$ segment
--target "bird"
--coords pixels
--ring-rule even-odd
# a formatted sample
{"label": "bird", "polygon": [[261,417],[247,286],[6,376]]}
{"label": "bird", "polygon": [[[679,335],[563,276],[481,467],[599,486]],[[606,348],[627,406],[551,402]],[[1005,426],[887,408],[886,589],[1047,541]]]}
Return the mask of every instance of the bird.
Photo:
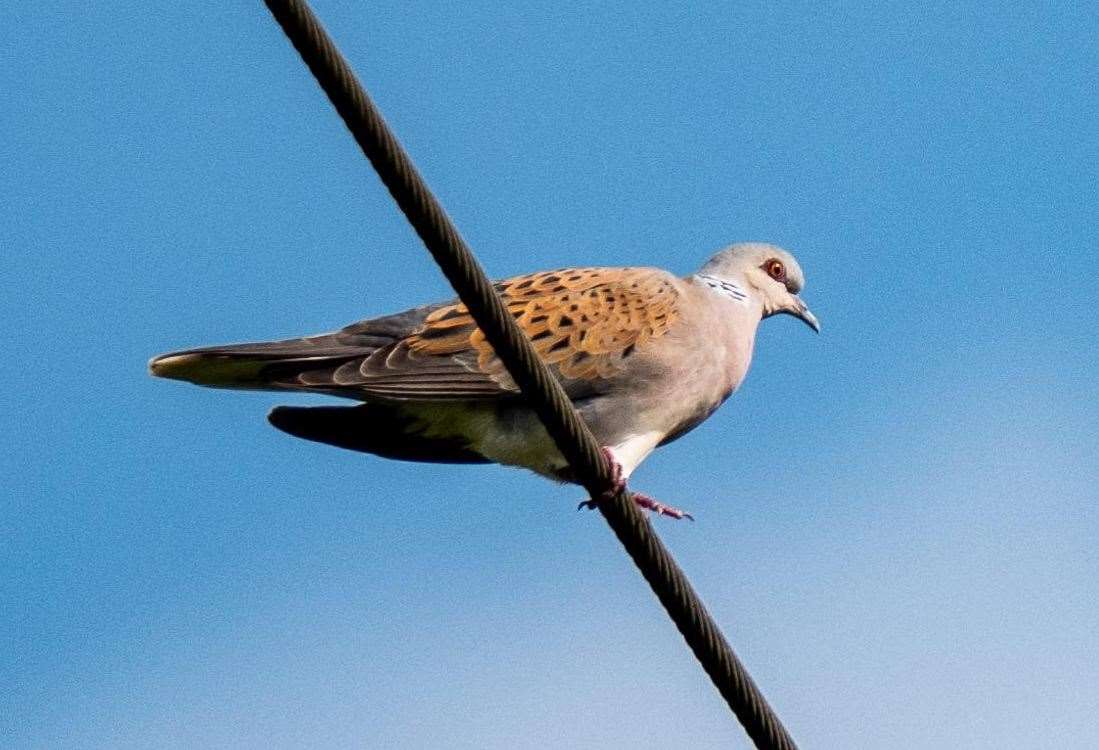
{"label": "bird", "polygon": [[[791,253],[771,244],[752,242],[725,246],[686,278],[653,267],[580,267],[530,273],[496,282],[494,286],[511,315],[558,380],[602,447],[612,469],[616,491],[655,449],[682,436],[708,418],[743,382],[751,361],[757,329],[762,320],[781,313],[797,317],[819,334],[820,324],[799,295],[804,285],[803,271]],[[461,301],[451,300],[357,322],[333,332],[285,340],[211,346],[162,354],[149,361],[150,374],[209,387],[327,394],[357,401],[357,405],[277,406],[267,416],[273,426],[293,436],[391,459],[455,464],[492,463],[522,467],[558,482],[578,480]],[[694,518],[641,493],[632,493],[639,506],[662,516]]]}

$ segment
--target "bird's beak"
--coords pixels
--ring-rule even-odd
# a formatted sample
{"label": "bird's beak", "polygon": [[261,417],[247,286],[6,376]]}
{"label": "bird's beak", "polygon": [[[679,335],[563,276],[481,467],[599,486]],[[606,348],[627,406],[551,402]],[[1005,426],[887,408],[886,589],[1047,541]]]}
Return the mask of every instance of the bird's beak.
{"label": "bird's beak", "polygon": [[794,296],[794,307],[788,312],[792,315],[798,318],[804,322],[817,333],[820,334],[820,323],[800,297]]}

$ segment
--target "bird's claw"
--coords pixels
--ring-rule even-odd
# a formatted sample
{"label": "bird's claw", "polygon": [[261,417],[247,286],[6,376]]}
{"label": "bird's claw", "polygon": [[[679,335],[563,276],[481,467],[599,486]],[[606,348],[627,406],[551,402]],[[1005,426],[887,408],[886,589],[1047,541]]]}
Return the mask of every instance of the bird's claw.
{"label": "bird's claw", "polygon": [[[612,484],[610,488],[601,493],[595,498],[580,502],[577,511],[584,509],[593,510],[597,508],[601,502],[608,501],[620,492],[626,489],[626,482],[623,476],[622,467],[608,448],[605,447],[601,450],[611,469]],[[685,518],[694,522],[693,515],[674,507],[665,505],[645,494],[633,492],[631,496],[638,507],[662,515],[680,520]]]}
{"label": "bird's claw", "polygon": [[674,507],[665,505],[650,496],[636,492],[632,494],[635,503],[640,507],[651,511],[659,515],[664,515],[678,520],[687,519],[693,522],[695,520],[692,514]]}
{"label": "bird's claw", "polygon": [[601,499],[612,497],[625,489],[626,485],[622,467],[609,448],[604,447],[601,449],[605,460],[610,468],[611,476],[611,487],[603,492],[600,496]]}
{"label": "bird's claw", "polygon": [[626,488],[626,483],[621,465],[608,447],[603,447],[601,451],[610,469],[611,477],[611,486],[602,492],[595,498],[580,502],[577,508],[578,511],[584,509],[593,510],[597,508],[600,502],[608,501]]}

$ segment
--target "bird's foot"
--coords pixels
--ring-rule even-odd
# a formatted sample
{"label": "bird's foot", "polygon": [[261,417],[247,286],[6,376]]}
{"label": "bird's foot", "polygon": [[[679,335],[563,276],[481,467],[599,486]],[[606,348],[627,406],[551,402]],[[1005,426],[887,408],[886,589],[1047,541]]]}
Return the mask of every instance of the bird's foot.
{"label": "bird's foot", "polygon": [[611,470],[611,487],[604,491],[596,498],[583,501],[579,504],[577,510],[585,509],[594,510],[600,502],[610,499],[626,488],[626,481],[624,477],[622,467],[609,448],[603,447],[601,451]]}
{"label": "bird's foot", "polygon": [[[612,477],[612,486],[600,494],[597,498],[584,501],[578,505],[578,510],[586,508],[593,511],[601,502],[609,500],[626,488],[626,483],[621,466],[609,448],[603,447],[602,452],[611,469]],[[637,507],[680,520],[684,518],[694,521],[693,515],[674,507],[665,505],[646,494],[633,492],[631,495]]]}
{"label": "bird's foot", "polygon": [[693,517],[690,513],[671,506],[667,506],[648,495],[641,493],[634,492],[632,495],[634,501],[639,507],[653,512],[659,515],[663,515],[680,520],[685,518],[689,520],[694,521]]}

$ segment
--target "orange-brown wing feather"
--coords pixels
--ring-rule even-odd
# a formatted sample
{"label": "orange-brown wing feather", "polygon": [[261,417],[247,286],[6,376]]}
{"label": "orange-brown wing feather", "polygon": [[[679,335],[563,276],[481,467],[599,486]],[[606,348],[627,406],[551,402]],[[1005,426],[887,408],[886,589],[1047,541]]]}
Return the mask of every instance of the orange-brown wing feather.
{"label": "orange-brown wing feather", "polygon": [[[496,287],[512,315],[532,341],[538,354],[559,374],[570,396],[577,397],[589,392],[597,380],[612,377],[624,368],[626,359],[666,333],[679,316],[680,295],[673,276],[653,268],[581,268],[538,273],[497,282]],[[518,390],[463,304],[452,303],[354,324],[335,336],[355,342],[365,334],[384,332],[391,343],[367,347],[360,356],[330,357],[314,366],[296,367],[281,383],[284,387],[316,390],[367,399],[436,400],[494,399],[515,394]]]}
{"label": "orange-brown wing feather", "polygon": [[[497,288],[518,324],[532,341],[538,354],[564,378],[589,380],[609,377],[620,371],[629,355],[666,333],[678,317],[680,293],[669,274],[653,268],[584,268],[556,270],[517,277],[498,283]],[[489,377],[505,390],[515,390],[514,384],[463,304],[457,303],[437,309],[426,317],[421,328],[401,342],[410,355],[425,365],[424,359],[439,357],[455,358],[469,368]]]}

